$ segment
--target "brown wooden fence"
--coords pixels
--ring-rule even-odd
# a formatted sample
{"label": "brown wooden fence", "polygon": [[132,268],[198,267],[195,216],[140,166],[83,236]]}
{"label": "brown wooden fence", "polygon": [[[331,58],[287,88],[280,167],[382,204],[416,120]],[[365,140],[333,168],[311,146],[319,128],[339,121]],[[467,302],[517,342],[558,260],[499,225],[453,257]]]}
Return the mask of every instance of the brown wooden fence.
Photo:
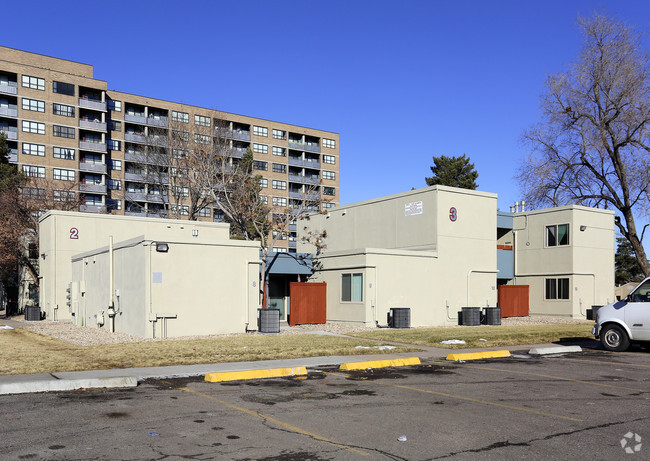
{"label": "brown wooden fence", "polygon": [[498,289],[498,304],[501,309],[501,317],[510,317],[529,316],[529,285],[501,285]]}
{"label": "brown wooden fence", "polygon": [[291,326],[303,324],[322,324],[326,323],[326,283],[304,283],[292,282],[290,285],[290,306],[289,323]]}

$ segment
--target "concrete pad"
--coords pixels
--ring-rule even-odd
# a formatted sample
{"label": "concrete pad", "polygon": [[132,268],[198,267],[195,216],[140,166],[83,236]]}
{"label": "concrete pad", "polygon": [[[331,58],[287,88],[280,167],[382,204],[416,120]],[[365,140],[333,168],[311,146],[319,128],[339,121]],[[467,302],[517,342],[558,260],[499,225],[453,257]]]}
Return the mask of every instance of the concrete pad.
{"label": "concrete pad", "polygon": [[575,345],[573,346],[557,346],[536,348],[530,349],[529,352],[530,355],[541,355],[558,354],[569,353],[582,352],[582,347]]}
{"label": "concrete pad", "polygon": [[307,374],[306,367],[301,367],[268,369],[240,371],[222,372],[208,373],[205,377],[205,381],[212,382],[237,381],[240,380],[255,379],[277,377],[298,376]]}
{"label": "concrete pad", "polygon": [[132,377],[113,377],[115,378],[91,379],[83,378],[70,380],[48,379],[0,383],[0,395],[58,391],[67,391],[83,389],[112,388],[137,387],[137,379]]}
{"label": "concrete pad", "polygon": [[401,366],[418,365],[421,363],[419,357],[412,357],[408,358],[387,360],[381,360],[357,362],[348,362],[340,365],[340,370],[364,370],[370,368],[397,367]]}
{"label": "concrete pad", "polygon": [[475,352],[465,353],[461,353],[449,354],[446,358],[446,360],[451,361],[463,361],[484,359],[493,358],[497,358],[510,357],[511,355],[508,350],[497,350],[495,351]]}

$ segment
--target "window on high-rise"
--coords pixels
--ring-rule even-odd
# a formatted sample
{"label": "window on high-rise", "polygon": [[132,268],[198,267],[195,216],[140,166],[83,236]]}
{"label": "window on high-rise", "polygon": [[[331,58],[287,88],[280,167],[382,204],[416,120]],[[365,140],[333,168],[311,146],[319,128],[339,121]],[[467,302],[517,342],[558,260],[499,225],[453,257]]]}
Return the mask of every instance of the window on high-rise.
{"label": "window on high-rise", "polygon": [[336,163],[336,159],[335,156],[331,155],[323,155],[323,163],[328,164],[334,164]]}
{"label": "window on high-rise", "polygon": [[75,149],[54,146],[53,149],[53,157],[56,158],[70,160],[74,160],[75,156]]}
{"label": "window on high-rise", "polygon": [[45,112],[45,103],[44,101],[26,98],[22,98],[22,109],[25,110],[40,112]]}
{"label": "window on high-rise", "polygon": [[56,180],[71,181],[75,181],[75,171],[73,170],[54,168],[53,171],[53,178]]}
{"label": "window on high-rise", "polygon": [[253,134],[257,136],[267,137],[268,135],[268,128],[259,126],[253,126]]}
{"label": "window on high-rise", "polygon": [[273,129],[272,131],[272,135],[274,139],[286,140],[286,131],[282,130]]}
{"label": "window on high-rise", "polygon": [[22,154],[26,155],[43,156],[45,155],[45,146],[40,144],[26,143],[22,143]]}
{"label": "window on high-rise", "polygon": [[22,165],[22,171],[24,175],[28,177],[45,178],[45,168],[40,166]]}
{"label": "window on high-rise", "polygon": [[189,114],[184,112],[172,111],[172,121],[187,123],[189,122]]}
{"label": "window on high-rise", "polygon": [[323,179],[331,180],[335,180],[336,176],[335,172],[323,170],[322,175]]}
{"label": "window on high-rise", "polygon": [[69,117],[74,117],[75,113],[75,109],[74,106],[65,105],[63,104],[53,103],[53,114],[58,115]]}
{"label": "window on high-rise", "polygon": [[276,180],[272,180],[272,188],[274,189],[285,190],[287,189],[287,185],[286,181]]}
{"label": "window on high-rise", "polygon": [[336,148],[336,141],[331,139],[323,138],[322,142],[323,146],[323,147],[332,148],[332,149]]}
{"label": "window on high-rise", "polygon": [[194,118],[195,124],[200,126],[209,127],[211,123],[209,117],[199,115],[195,115]]}
{"label": "window on high-rise", "polygon": [[59,137],[70,138],[72,139],[75,138],[75,128],[63,126],[53,125],[53,136]]}
{"label": "window on high-rise", "polygon": [[282,147],[274,146],[272,148],[272,153],[273,155],[282,156],[286,156],[286,148]]}
{"label": "window on high-rise", "polygon": [[286,173],[286,165],[282,164],[273,163],[272,166],[272,171],[276,173]]}
{"label": "window on high-rise", "polygon": [[22,75],[22,86],[28,88],[40,90],[45,91],[45,81],[44,79],[26,75]]}
{"label": "window on high-rise", "polygon": [[22,131],[25,132],[37,134],[45,134],[45,125],[44,123],[22,120]]}
{"label": "window on high-rise", "polygon": [[67,95],[74,96],[75,92],[75,85],[67,83],[55,81],[53,81],[53,92],[55,93]]}
{"label": "window on high-rise", "polygon": [[264,154],[267,154],[268,152],[268,146],[264,144],[253,143],[253,152]]}

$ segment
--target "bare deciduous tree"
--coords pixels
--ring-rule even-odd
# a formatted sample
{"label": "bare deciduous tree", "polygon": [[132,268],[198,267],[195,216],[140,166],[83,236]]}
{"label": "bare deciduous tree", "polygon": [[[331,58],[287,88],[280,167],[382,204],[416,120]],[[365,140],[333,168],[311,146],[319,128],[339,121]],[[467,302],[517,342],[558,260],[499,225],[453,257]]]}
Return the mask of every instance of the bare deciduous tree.
{"label": "bare deciduous tree", "polygon": [[642,48],[639,35],[624,24],[598,13],[590,18],[577,20],[584,34],[584,43],[577,61],[565,72],[548,77],[541,103],[542,121],[524,133],[523,139],[532,150],[521,166],[517,177],[527,200],[537,205],[551,205],[580,204],[617,210],[621,218],[616,220],[617,229],[630,243],[645,275],[650,276],[650,267],[642,244],[643,232],[639,235],[635,219],[648,213],[650,185],[650,55]]}

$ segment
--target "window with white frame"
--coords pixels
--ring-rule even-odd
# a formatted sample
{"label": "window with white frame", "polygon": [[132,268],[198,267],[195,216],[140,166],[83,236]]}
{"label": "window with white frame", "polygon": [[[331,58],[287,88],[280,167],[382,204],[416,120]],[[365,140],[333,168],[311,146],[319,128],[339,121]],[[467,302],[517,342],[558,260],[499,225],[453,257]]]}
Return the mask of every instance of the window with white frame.
{"label": "window with white frame", "polygon": [[56,180],[71,181],[75,181],[75,171],[66,169],[54,168],[53,171],[53,178]]}
{"label": "window with white frame", "polygon": [[24,120],[22,122],[22,131],[25,132],[39,134],[45,134],[45,124],[43,123]]}
{"label": "window with white frame", "polygon": [[75,192],[73,191],[59,190],[53,190],[53,198],[55,202],[74,202],[75,200]]}
{"label": "window with white frame", "polygon": [[25,176],[30,177],[41,178],[45,178],[45,167],[39,166],[26,165],[22,165],[22,171]]}
{"label": "window with white frame", "polygon": [[336,157],[332,155],[323,155],[323,163],[328,164],[335,164],[336,162]]}
{"label": "window with white frame", "polygon": [[276,180],[272,180],[272,188],[275,189],[282,190],[286,190],[287,188],[287,183],[286,181]]}
{"label": "window with white frame", "polygon": [[261,188],[268,188],[268,179],[266,178],[260,178],[260,182],[259,183]]}
{"label": "window with white frame", "polygon": [[211,211],[209,207],[203,207],[205,208],[201,208],[198,212],[198,216],[201,217],[210,217],[211,215]]}
{"label": "window with white frame", "polygon": [[53,114],[58,115],[69,117],[74,117],[75,113],[75,108],[72,106],[67,105],[63,104],[53,103]]}
{"label": "window with white frame", "polygon": [[74,160],[75,158],[75,149],[55,146],[53,148],[53,156],[54,158],[70,160]]}
{"label": "window with white frame", "polygon": [[117,171],[122,170],[122,162],[121,160],[111,159],[110,162],[110,166],[112,170],[116,170]]}
{"label": "window with white frame", "polygon": [[189,122],[189,114],[184,112],[172,111],[172,121],[187,123]]}
{"label": "window with white frame", "polygon": [[277,206],[286,207],[287,205],[287,198],[281,197],[273,197],[272,200],[272,204],[273,206]]}
{"label": "window with white frame", "polygon": [[205,116],[199,115],[195,115],[194,117],[194,121],[196,125],[200,126],[209,127],[211,123],[210,118]]}
{"label": "window with white frame", "polygon": [[41,78],[26,75],[22,75],[22,86],[28,88],[40,90],[45,91],[45,80]]}
{"label": "window with white frame", "polygon": [[331,139],[323,138],[322,142],[323,146],[324,147],[328,148],[332,148],[332,149],[336,148],[336,141]]}
{"label": "window with white frame", "polygon": [[323,189],[323,195],[334,196],[335,196],[335,188],[333,187],[324,186]]}
{"label": "window with white frame", "polygon": [[335,203],[331,202],[323,202],[322,205],[322,209],[328,209],[332,208],[336,206]]}
{"label": "window with white frame", "polygon": [[286,156],[286,148],[282,147],[274,146],[272,148],[272,154],[278,156]]}
{"label": "window with white frame", "polygon": [[268,153],[268,146],[263,144],[253,143],[253,151],[257,153],[266,154]]}
{"label": "window with white frame", "polygon": [[45,156],[45,147],[44,145],[29,143],[22,143],[22,154],[27,155],[41,156]]}
{"label": "window with white frame", "polygon": [[341,276],[341,302],[363,302],[363,273],[343,273]]}
{"label": "window with white frame", "polygon": [[253,134],[257,136],[267,137],[268,135],[268,128],[259,126],[253,126]]}
{"label": "window with white frame", "polygon": [[122,131],[122,122],[120,121],[110,120],[108,124],[109,130],[114,131]]}
{"label": "window with white frame", "polygon": [[75,137],[75,128],[64,126],[53,125],[53,136],[74,139]]}
{"label": "window with white frame", "polygon": [[122,185],[121,180],[113,179],[109,179],[108,182],[108,188],[111,190],[120,190],[122,189]]}
{"label": "window with white frame", "polygon": [[187,205],[182,205],[179,207],[176,205],[171,205],[171,210],[173,214],[177,214],[177,210],[178,210],[178,214],[185,216],[189,216],[189,206]]}
{"label": "window with white frame", "polygon": [[188,151],[183,149],[172,149],[172,157],[175,159],[183,159],[188,157]]}
{"label": "window with white frame", "polygon": [[44,101],[26,98],[22,98],[22,109],[25,110],[40,112],[45,112],[45,103]]}
{"label": "window with white frame", "polygon": [[262,203],[266,205],[268,205],[268,197],[263,195],[260,195],[259,198]]}
{"label": "window with white frame", "polygon": [[569,278],[546,278],[545,281],[545,300],[569,300]]}
{"label": "window with white frame", "polygon": [[546,226],[546,247],[564,246],[569,245],[569,224],[562,224],[558,225],[554,225]]}
{"label": "window with white frame", "polygon": [[324,170],[322,174],[323,179],[331,180],[335,180],[336,176],[335,172],[329,171]]}
{"label": "window with white frame", "polygon": [[272,171],[276,173],[286,173],[286,165],[282,164],[273,163],[272,166]]}
{"label": "window with white frame", "polygon": [[273,129],[272,131],[272,135],[274,139],[286,140],[286,131],[282,130]]}

